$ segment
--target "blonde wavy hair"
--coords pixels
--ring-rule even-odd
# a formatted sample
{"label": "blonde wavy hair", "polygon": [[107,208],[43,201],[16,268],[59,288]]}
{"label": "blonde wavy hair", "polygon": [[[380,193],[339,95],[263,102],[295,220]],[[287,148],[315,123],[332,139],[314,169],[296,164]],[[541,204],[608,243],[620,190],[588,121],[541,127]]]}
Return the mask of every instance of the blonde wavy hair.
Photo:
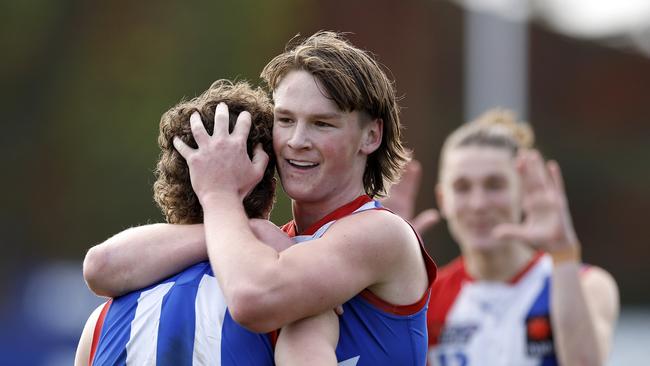
{"label": "blonde wavy hair", "polygon": [[504,108],[495,108],[487,111],[474,120],[464,124],[452,132],[446,139],[442,147],[439,165],[439,178],[447,154],[452,150],[462,147],[473,146],[501,148],[510,151],[514,157],[520,149],[532,148],[534,145],[534,133],[530,125],[526,122],[517,120],[516,114],[512,111]]}

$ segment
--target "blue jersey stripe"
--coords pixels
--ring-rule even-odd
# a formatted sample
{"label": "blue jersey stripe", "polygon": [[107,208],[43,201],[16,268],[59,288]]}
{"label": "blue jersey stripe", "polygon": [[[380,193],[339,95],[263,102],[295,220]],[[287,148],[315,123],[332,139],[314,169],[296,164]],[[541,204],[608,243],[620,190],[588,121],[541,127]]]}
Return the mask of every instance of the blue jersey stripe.
{"label": "blue jersey stripe", "polygon": [[550,278],[547,278],[544,284],[544,286],[538,297],[536,299],[527,316],[529,317],[542,316],[548,316],[550,307],[549,308],[550,302]]}
{"label": "blue jersey stripe", "polygon": [[104,321],[104,325],[102,329],[93,365],[126,365],[126,345],[130,338],[131,324],[134,318],[139,296],[141,292],[137,291],[119,298],[119,301],[113,301]]}
{"label": "blue jersey stripe", "polygon": [[274,365],[273,349],[268,335],[254,333],[244,328],[235,322],[227,310],[223,322],[221,354],[221,366],[260,365]]}
{"label": "blue jersey stripe", "polygon": [[[543,288],[533,304],[527,315],[527,318],[543,317],[547,318],[550,323],[550,293],[551,281],[550,276],[545,280]],[[555,353],[554,352],[542,356],[540,366],[556,366],[558,365]],[[552,336],[549,341],[552,342]]]}
{"label": "blue jersey stripe", "polygon": [[[196,300],[201,281],[206,275],[216,282],[209,262],[200,262],[167,279],[148,287],[114,299],[106,315],[95,355],[94,366],[111,365],[126,365],[127,355],[127,345],[131,340],[132,327],[139,305],[139,300],[144,293],[163,284],[172,284],[167,293],[160,298],[161,304],[159,318],[146,320],[149,322],[157,320],[156,365],[193,365],[196,324]],[[221,331],[221,362],[216,365],[231,366],[273,366],[273,351],[269,337],[265,334],[258,334],[251,332],[235,323],[226,311],[223,327],[219,326],[221,320],[215,317],[215,324],[210,324]],[[145,351],[139,348],[130,350],[132,352]],[[223,295],[216,293],[213,295],[217,298]],[[143,337],[144,333],[136,336]]]}
{"label": "blue jersey stripe", "polygon": [[176,279],[175,286],[167,293],[163,299],[158,336],[156,360],[157,366],[192,365],[195,329],[195,302],[190,300],[196,298],[199,282],[205,271],[206,263],[200,263],[182,272]]}

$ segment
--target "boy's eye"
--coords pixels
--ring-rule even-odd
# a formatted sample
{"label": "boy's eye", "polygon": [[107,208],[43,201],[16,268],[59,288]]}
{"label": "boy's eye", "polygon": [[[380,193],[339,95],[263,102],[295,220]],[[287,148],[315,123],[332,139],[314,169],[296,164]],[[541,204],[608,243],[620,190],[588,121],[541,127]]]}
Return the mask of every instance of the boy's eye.
{"label": "boy's eye", "polygon": [[503,189],[506,185],[506,181],[503,179],[499,177],[490,177],[485,183],[485,187],[489,190],[498,190]]}
{"label": "boy's eye", "polygon": [[454,191],[459,193],[463,193],[469,191],[471,188],[470,183],[464,180],[460,180],[455,182],[454,181],[453,187]]}

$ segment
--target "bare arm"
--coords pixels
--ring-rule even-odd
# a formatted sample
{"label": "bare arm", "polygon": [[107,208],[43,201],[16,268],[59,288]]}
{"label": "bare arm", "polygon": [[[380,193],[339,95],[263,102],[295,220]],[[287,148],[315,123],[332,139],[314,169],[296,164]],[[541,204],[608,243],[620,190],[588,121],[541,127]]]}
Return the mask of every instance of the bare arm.
{"label": "bare arm", "polygon": [[91,314],[88,319],[83,329],[78,345],[76,352],[75,359],[75,366],[86,366],[90,364],[90,353],[93,339],[93,335],[95,328],[96,324],[104,304],[102,304],[95,309]]}
{"label": "bare arm", "polygon": [[[90,289],[100,296],[116,297],[159,281],[178,272],[191,265],[207,259],[203,224],[190,225],[154,224],[127,229],[89,250],[84,261],[84,277]],[[275,250],[280,251],[289,247],[292,243],[286,235],[268,220],[252,219],[248,221],[255,237],[266,238],[265,242],[273,243]]]}
{"label": "bare arm", "polygon": [[617,286],[612,277],[602,269],[595,267],[590,268],[586,273],[580,274],[580,264],[574,261],[556,263],[553,271],[551,295],[551,317],[556,351],[560,364],[573,365],[604,365],[608,357],[612,336],[619,311]]}
{"label": "bare arm", "polygon": [[496,236],[524,241],[549,253],[554,259],[551,296],[551,318],[558,359],[561,364],[574,365],[601,365],[605,363],[610,346],[612,334],[618,314],[618,292],[615,282],[608,273],[598,267],[591,268],[586,274],[581,274],[581,248],[573,226],[559,165],[553,161],[545,163],[538,151],[523,151],[518,158],[518,169],[522,179],[523,205],[526,217],[522,224],[514,225],[502,225],[496,229]]}
{"label": "bare arm", "polygon": [[115,297],[146,286],[161,280],[195,263],[207,259],[207,255],[203,225],[187,225],[153,224],[128,229],[91,248],[86,255],[83,266],[83,274],[89,288],[99,296]]}
{"label": "bare arm", "polygon": [[295,245],[280,253],[266,245],[254,236],[246,220],[242,204],[243,195],[262,177],[268,158],[260,146],[256,147],[252,161],[248,156],[244,143],[250,127],[250,115],[246,112],[241,113],[232,133],[228,133],[228,114],[226,105],[220,104],[215,111],[215,127],[212,136],[207,133],[197,113],[189,119],[198,149],[191,148],[178,139],[173,140],[175,147],[188,163],[193,188],[203,207],[209,258],[223,292],[232,317],[240,324],[256,332],[266,332],[303,318],[330,310],[367,288],[383,299],[398,305],[410,304],[419,300],[428,286],[426,270],[417,238],[411,229],[402,219],[386,211],[363,212],[338,220],[324,236],[305,245]]}
{"label": "bare arm", "polygon": [[339,321],[337,315],[331,310],[324,313],[303,319],[290,324],[281,329],[275,349],[275,364],[278,366],[308,365],[321,366],[337,366],[337,361],[335,351],[338,342],[339,334]]}
{"label": "bare arm", "polygon": [[267,332],[302,318],[329,310],[351,298],[366,288],[370,288],[374,293],[387,301],[400,305],[407,305],[419,300],[427,287],[427,278],[418,242],[413,232],[400,218],[385,211],[376,211],[359,213],[337,221],[322,238],[313,240],[308,243],[295,245],[279,254],[251,235],[246,226],[238,226],[239,219],[232,214],[236,207],[232,205],[233,209],[225,211],[206,209],[206,234],[211,264],[224,293],[231,314],[238,323],[256,332]]}

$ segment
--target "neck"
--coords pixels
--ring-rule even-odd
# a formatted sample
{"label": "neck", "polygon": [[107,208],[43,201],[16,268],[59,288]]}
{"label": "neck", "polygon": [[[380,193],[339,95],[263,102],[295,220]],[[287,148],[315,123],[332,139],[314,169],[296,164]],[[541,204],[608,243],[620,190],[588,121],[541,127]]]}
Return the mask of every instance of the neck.
{"label": "neck", "polygon": [[313,224],[338,208],[354,200],[361,195],[365,194],[364,189],[351,193],[338,195],[336,198],[330,198],[324,202],[299,202],[295,200],[292,200],[292,210],[297,232],[300,233],[309,228]]}
{"label": "neck", "polygon": [[510,280],[520,272],[530,261],[533,257],[535,253],[534,249],[526,245],[519,243],[508,243],[498,249],[490,251],[470,250],[463,250],[463,256],[466,269],[469,275],[477,280],[498,281],[506,282]]}

